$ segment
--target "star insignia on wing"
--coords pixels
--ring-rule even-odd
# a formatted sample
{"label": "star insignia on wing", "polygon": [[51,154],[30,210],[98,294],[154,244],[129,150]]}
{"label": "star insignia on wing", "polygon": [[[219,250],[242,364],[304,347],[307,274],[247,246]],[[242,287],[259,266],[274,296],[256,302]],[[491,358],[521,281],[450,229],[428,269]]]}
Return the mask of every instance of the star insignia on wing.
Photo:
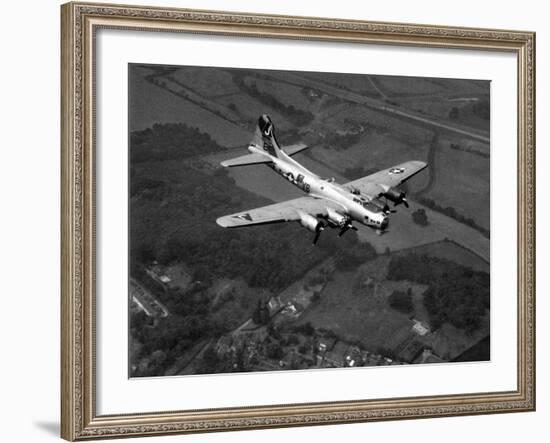
{"label": "star insignia on wing", "polygon": [[392,168],[389,170],[389,174],[400,174],[404,172],[405,170],[405,168]]}

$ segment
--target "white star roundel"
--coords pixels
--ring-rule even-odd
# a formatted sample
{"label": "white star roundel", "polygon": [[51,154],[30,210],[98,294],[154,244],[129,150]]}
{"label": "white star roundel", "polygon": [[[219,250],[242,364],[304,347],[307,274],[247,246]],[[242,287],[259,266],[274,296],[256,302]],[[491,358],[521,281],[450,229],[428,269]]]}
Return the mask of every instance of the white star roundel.
{"label": "white star roundel", "polygon": [[400,174],[404,172],[405,170],[405,168],[392,168],[387,172],[390,174]]}

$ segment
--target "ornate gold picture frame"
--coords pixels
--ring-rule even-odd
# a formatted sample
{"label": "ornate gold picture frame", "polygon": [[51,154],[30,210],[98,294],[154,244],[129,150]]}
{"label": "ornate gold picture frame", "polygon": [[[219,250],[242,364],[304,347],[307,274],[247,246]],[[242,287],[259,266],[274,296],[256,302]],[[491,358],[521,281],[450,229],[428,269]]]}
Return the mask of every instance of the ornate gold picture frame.
{"label": "ornate gold picture frame", "polygon": [[[535,35],[531,32],[448,27],[443,26],[370,22],[349,20],[252,14],[84,3],[74,2],[61,7],[62,34],[61,47],[62,102],[61,129],[62,174],[61,181],[62,218],[61,371],[61,436],[70,441],[90,439],[328,424],[527,411],[535,410]],[[118,415],[98,415],[96,408],[96,250],[101,247],[96,238],[96,208],[95,127],[96,107],[95,36],[98,29],[129,31],[201,34],[234,37],[260,37],[291,40],[303,40],[429,48],[466,49],[514,53],[517,57],[517,164],[517,261],[517,379],[517,389],[508,391],[381,399],[354,400],[244,407],[134,413],[130,410]]]}

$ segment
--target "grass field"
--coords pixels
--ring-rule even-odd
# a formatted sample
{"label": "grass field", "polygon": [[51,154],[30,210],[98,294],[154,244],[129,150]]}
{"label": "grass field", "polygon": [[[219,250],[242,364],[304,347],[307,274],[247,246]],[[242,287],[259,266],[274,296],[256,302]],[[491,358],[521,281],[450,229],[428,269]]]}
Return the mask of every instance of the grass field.
{"label": "grass field", "polygon": [[319,302],[310,308],[300,319],[301,323],[310,322],[314,327],[330,330],[343,340],[353,342],[359,342],[367,349],[375,351],[379,348],[392,349],[409,335],[412,324],[407,316],[396,312],[390,308],[387,299],[391,291],[389,286],[401,286],[400,284],[386,285],[378,282],[376,289],[359,289],[361,278],[365,278],[370,269],[375,276],[380,271],[382,258],[365,265],[358,273],[336,273],[333,278],[325,287],[321,294]]}
{"label": "grass field", "polygon": [[228,106],[234,104],[243,122],[247,127],[249,138],[246,142],[250,141],[252,134],[255,129],[257,122],[259,116],[265,113],[268,113],[276,125],[276,127],[279,131],[288,129],[293,127],[293,126],[284,115],[266,106],[253,98],[243,94],[227,96],[217,99]]}
{"label": "grass field", "polygon": [[347,76],[343,79],[341,74],[335,73],[325,73],[321,76],[315,73],[296,73],[296,75],[303,79],[307,80],[309,78],[342,88],[363,94],[372,97],[379,97],[380,95],[376,88],[372,84],[367,77],[367,76],[359,74],[360,75]]}
{"label": "grass field", "polygon": [[401,255],[412,253],[422,255],[426,255],[446,259],[461,265],[466,266],[478,271],[489,272],[490,268],[489,263],[484,260],[480,257],[456,243],[447,240],[431,243],[416,247],[401,251],[398,253]]}
{"label": "grass field", "polygon": [[384,92],[393,99],[403,99],[422,96],[455,97],[469,96],[487,93],[487,82],[474,80],[462,79],[428,78],[407,77],[393,76],[379,76],[375,79]]}
{"label": "grass field", "polygon": [[179,69],[171,75],[197,92],[212,99],[216,98],[221,95],[224,96],[228,94],[240,92],[238,87],[234,85],[231,74],[224,69],[219,69],[213,68],[208,70],[208,76],[204,76],[205,68],[197,67],[187,67],[184,69]]}
{"label": "grass field", "polygon": [[308,100],[306,95],[302,92],[302,88],[300,87],[280,82],[262,79],[255,79],[255,83],[260,91],[272,94],[276,91],[277,98],[286,105],[292,105],[298,109],[309,110],[311,106],[311,102]]}
{"label": "grass field", "polygon": [[[354,272],[334,274],[332,280],[328,282],[321,294],[320,300],[305,313],[300,320],[301,323],[310,323],[316,327],[333,331],[340,339],[350,342],[358,342],[365,348],[373,352],[381,352],[394,349],[411,336],[413,323],[409,315],[400,313],[391,308],[388,301],[390,294],[395,290],[404,290],[411,288],[416,308],[419,312],[414,315],[422,320],[427,316],[421,303],[422,294],[427,287],[421,285],[411,284],[407,282],[391,282],[385,280],[386,276],[388,257],[381,257],[361,266]],[[370,277],[375,283],[368,286],[364,283]]]}
{"label": "grass field", "polygon": [[[446,87],[442,84],[438,84],[433,82],[428,79],[424,79],[416,77],[381,76],[376,76],[377,85],[390,97],[419,95],[430,94],[442,94],[446,92]],[[409,92],[413,89],[414,93]]]}
{"label": "grass field", "polygon": [[434,200],[441,206],[450,206],[455,208],[459,213],[475,220],[477,224],[485,228],[490,229],[490,159],[471,153],[454,150],[448,147],[447,143],[441,143],[436,151],[435,164],[435,184],[425,196]]}
{"label": "grass field", "polygon": [[[485,131],[489,131],[489,120],[482,119],[473,114],[472,109],[472,105],[464,101],[442,97],[432,96],[420,97],[410,96],[412,97],[400,98],[395,99],[395,102],[408,109],[416,111],[427,116],[432,116],[438,119],[448,119],[452,109],[457,108],[459,112],[456,122],[465,126]],[[470,95],[465,98],[481,98],[486,97],[483,95]]]}
{"label": "grass field", "polygon": [[[134,115],[130,121],[130,131],[148,128],[157,123],[174,123],[183,122],[189,126],[195,127],[202,131],[207,133],[222,146],[231,146],[246,145],[252,136],[249,131],[218,117],[201,107],[168,92],[149,82],[143,76],[137,76],[134,83],[135,91],[131,96],[130,109],[130,115]],[[140,109],[140,113],[132,113],[132,108]]]}

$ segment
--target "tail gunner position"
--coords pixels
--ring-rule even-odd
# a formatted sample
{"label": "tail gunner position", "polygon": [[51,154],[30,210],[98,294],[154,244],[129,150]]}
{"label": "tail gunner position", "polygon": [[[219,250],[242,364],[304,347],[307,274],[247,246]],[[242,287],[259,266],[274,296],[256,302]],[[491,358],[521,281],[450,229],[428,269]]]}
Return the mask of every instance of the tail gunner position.
{"label": "tail gunner position", "polygon": [[221,162],[223,167],[232,167],[265,163],[277,173],[302,190],[306,195],[302,197],[218,218],[217,222],[220,226],[228,228],[291,221],[296,221],[315,234],[313,241],[315,245],[321,233],[327,226],[339,229],[339,237],[350,229],[357,230],[353,222],[361,223],[381,234],[385,232],[389,224],[389,215],[391,211],[387,203],[388,199],[396,206],[402,203],[408,207],[405,193],[395,188],[427,167],[427,163],[420,161],[409,161],[344,184],[335,183],[333,179],[323,179],[307,169],[290,157],[308,147],[303,144],[290,145],[281,149],[275,137],[273,123],[267,115],[261,115],[255,134],[248,148],[250,154]]}

